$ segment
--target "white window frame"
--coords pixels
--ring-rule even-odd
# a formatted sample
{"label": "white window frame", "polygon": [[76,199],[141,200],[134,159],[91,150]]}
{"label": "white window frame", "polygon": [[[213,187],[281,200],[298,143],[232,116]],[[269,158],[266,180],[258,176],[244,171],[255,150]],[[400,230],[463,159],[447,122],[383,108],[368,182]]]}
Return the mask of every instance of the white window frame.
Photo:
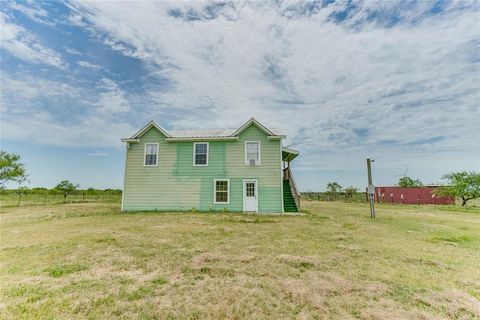
{"label": "white window frame", "polygon": [[[158,166],[159,160],[159,143],[145,143],[144,148],[143,165],[145,167],[154,167]],[[147,145],[156,145],[156,162],[154,165],[148,164],[146,164],[146,157]]]}
{"label": "white window frame", "polygon": [[[230,179],[214,179],[213,194],[213,203],[216,204],[230,204]],[[227,202],[217,202],[216,199],[216,191],[217,193],[216,186],[216,182],[219,181],[227,181],[228,185],[227,186]]]}
{"label": "white window frame", "polygon": [[[207,142],[195,142],[193,145],[193,166],[208,166],[209,162],[209,143]],[[199,144],[206,144],[207,146],[206,160],[206,164],[197,164],[195,163],[196,157],[196,145]]]}
{"label": "white window frame", "polygon": [[258,163],[255,164],[255,166],[260,166],[261,164],[261,142],[259,141],[245,141],[244,152],[245,150],[245,166],[251,166],[248,160],[247,155],[247,144],[250,143],[258,143],[258,148],[259,154]]}

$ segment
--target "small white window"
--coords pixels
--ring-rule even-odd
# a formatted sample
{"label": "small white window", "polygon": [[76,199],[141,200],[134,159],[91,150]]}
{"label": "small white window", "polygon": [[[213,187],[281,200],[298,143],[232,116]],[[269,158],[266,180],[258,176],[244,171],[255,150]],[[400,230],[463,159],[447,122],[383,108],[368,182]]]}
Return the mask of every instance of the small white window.
{"label": "small white window", "polygon": [[214,204],[229,204],[229,184],[230,180],[228,179],[215,179],[214,182]]}
{"label": "small white window", "polygon": [[247,141],[245,144],[245,165],[250,166],[260,165],[261,163],[261,159],[260,142],[258,141]]}
{"label": "small white window", "polygon": [[146,145],[145,143],[144,160],[144,166],[157,166],[158,164],[158,152],[159,144],[157,143],[147,143]]}
{"label": "small white window", "polygon": [[193,162],[194,160],[194,166],[208,166],[208,151],[209,147],[208,143],[194,143],[194,157]]}

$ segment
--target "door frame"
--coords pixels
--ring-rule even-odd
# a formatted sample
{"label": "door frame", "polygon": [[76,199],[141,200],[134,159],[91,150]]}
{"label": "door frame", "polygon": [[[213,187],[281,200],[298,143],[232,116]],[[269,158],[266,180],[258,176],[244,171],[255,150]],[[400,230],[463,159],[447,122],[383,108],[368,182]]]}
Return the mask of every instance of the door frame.
{"label": "door frame", "polygon": [[[246,212],[258,212],[258,204],[259,200],[258,191],[258,179],[243,179],[242,187],[243,193],[243,211]],[[247,211],[245,210],[246,194],[246,183],[249,182],[254,182],[255,184],[255,195],[256,203],[255,210],[253,211]]]}

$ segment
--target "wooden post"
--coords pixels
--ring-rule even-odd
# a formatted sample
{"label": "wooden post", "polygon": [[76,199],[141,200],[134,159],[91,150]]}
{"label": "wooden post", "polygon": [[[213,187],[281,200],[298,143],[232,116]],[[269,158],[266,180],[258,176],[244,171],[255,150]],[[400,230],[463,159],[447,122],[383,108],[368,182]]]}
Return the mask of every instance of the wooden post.
{"label": "wooden post", "polygon": [[371,218],[375,218],[374,196],[374,192],[372,180],[371,165],[372,160],[368,158],[367,161],[367,165],[368,185],[368,191],[367,189],[370,204],[370,208]]}

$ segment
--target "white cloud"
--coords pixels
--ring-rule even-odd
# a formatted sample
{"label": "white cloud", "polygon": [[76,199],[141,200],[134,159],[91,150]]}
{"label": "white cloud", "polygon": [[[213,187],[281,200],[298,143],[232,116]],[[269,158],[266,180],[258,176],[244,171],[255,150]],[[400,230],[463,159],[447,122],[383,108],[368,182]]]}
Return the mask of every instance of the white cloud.
{"label": "white cloud", "polygon": [[[211,2],[142,2],[115,4],[104,2],[75,2],[68,4],[74,12],[70,16],[70,23],[91,32],[93,37],[116,51],[144,62],[151,76],[156,77],[163,84],[139,83],[140,87],[151,88],[147,93],[130,92],[110,79],[99,80],[97,91],[92,88],[81,94],[88,112],[84,118],[75,120],[73,126],[62,125],[48,113],[33,116],[34,127],[57,143],[101,146],[118,143],[118,139],[134,131],[132,121],[146,121],[157,115],[162,125],[175,128],[236,127],[253,115],[268,126],[283,128],[292,142],[308,136],[310,138],[296,147],[303,151],[297,162],[300,170],[313,171],[319,167],[331,169],[358,168],[367,156],[374,156],[382,163],[402,169],[407,164],[435,172],[450,170],[454,166],[473,167],[479,163],[478,125],[480,121],[479,100],[478,7],[461,2],[443,3],[443,14],[432,14],[434,2],[374,1],[356,2],[357,11],[347,11],[348,2],[340,2],[316,9],[313,4],[300,1],[281,2],[229,2],[218,6]],[[347,19],[341,23],[331,22],[337,12],[347,12]],[[62,136],[61,131],[74,129],[77,136]],[[23,30],[10,32],[15,42]],[[79,66],[90,68],[84,61],[78,61]]]}
{"label": "white cloud", "polygon": [[44,64],[54,66],[60,68],[65,68],[66,64],[58,53],[42,44],[36,37],[35,35],[18,25],[8,22],[6,14],[0,13],[1,29],[1,36],[0,47],[7,51],[14,56],[20,59],[39,64]]}
{"label": "white cloud", "polygon": [[[478,119],[478,64],[474,63],[478,42],[478,12],[472,9],[462,10],[462,4],[447,4],[443,15],[428,16],[433,3],[420,3],[409,10],[401,1],[391,2],[361,2],[361,8],[342,25],[329,22],[330,14],[346,3],[341,3],[319,10],[307,17],[290,9],[303,4],[288,2],[279,6],[262,3],[231,3],[213,10],[217,18],[209,19],[208,3],[188,2],[135,3],[131,5],[114,6],[104,2],[76,3],[72,5],[77,13],[108,37],[107,43],[117,50],[150,63],[152,72],[174,83],[173,90],[152,92],[151,96],[161,108],[168,106],[176,108],[182,116],[171,125],[176,127],[209,125],[234,127],[252,115],[271,125],[286,128],[290,136],[304,135],[317,137],[301,147],[311,152],[352,147],[359,143],[373,147],[382,140],[395,140],[397,144],[413,144],[419,140],[440,135],[447,138],[431,145],[439,149],[456,147],[459,139],[464,139],[463,150],[471,150],[478,141],[474,136]],[[367,19],[369,12],[382,9],[385,15],[400,13],[403,22],[389,28],[380,27]],[[355,128],[368,128],[368,134],[361,139],[355,132]],[[186,22],[182,20],[188,15],[198,20]],[[177,9],[177,18],[168,14]]]}
{"label": "white cloud", "polygon": [[87,154],[88,156],[93,157],[105,157],[109,156],[109,153],[105,152],[97,151],[93,152],[91,152]]}
{"label": "white cloud", "polygon": [[66,46],[65,51],[68,53],[72,55],[80,55],[78,56],[82,55],[82,53],[75,49],[68,47],[67,48]]}
{"label": "white cloud", "polygon": [[81,15],[74,14],[70,14],[67,18],[67,21],[71,24],[75,26],[84,27],[87,25],[82,21],[83,19]]}
{"label": "white cloud", "polygon": [[98,65],[90,63],[86,61],[81,60],[77,62],[78,65],[85,68],[93,70],[98,70],[102,68]]}
{"label": "white cloud", "polygon": [[39,6],[35,6],[35,3],[31,3],[32,6],[28,6],[20,3],[18,2],[10,2],[8,7],[12,9],[20,12],[26,16],[30,19],[38,23],[45,24],[45,25],[54,26],[55,24],[48,16],[48,12],[40,7]]}
{"label": "white cloud", "polygon": [[104,91],[100,94],[99,99],[95,106],[97,106],[97,112],[108,115],[123,114],[130,110],[130,106],[129,101],[125,98],[125,93],[115,82],[110,79],[105,78],[101,80],[100,88]]}
{"label": "white cloud", "polygon": [[[124,97],[124,93],[115,82],[109,79],[102,79],[99,85],[101,92],[97,92],[95,88],[88,88],[67,84],[60,81],[48,80],[30,75],[16,74],[15,77],[5,72],[1,78],[2,94],[1,100],[2,110],[2,120],[1,133],[2,139],[34,141],[41,144],[74,147],[121,147],[120,138],[129,136],[136,129],[124,119],[118,116],[129,110],[129,103]],[[44,101],[48,102],[44,106]]]}

